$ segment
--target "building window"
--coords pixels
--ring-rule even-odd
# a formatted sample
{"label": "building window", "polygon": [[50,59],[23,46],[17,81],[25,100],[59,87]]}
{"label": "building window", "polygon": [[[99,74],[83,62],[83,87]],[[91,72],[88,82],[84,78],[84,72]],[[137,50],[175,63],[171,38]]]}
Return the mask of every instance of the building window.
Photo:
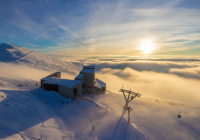
{"label": "building window", "polygon": [[78,88],[75,88],[74,91],[74,93],[78,93]]}
{"label": "building window", "polygon": [[78,88],[74,88],[73,91],[74,92],[74,96],[76,96],[78,92]]}

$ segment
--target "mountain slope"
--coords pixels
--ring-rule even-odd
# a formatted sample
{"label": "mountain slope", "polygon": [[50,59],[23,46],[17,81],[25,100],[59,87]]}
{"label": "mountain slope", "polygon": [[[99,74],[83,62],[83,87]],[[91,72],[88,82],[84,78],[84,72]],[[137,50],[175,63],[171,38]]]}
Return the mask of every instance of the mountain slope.
{"label": "mountain slope", "polygon": [[0,62],[8,63],[12,63],[25,65],[36,68],[36,69],[40,69],[48,71],[58,71],[67,72],[71,74],[76,74],[82,69],[82,65],[83,64],[64,61],[60,59],[33,51],[22,47],[6,44],[0,44]]}
{"label": "mountain slope", "polygon": [[[134,139],[139,140],[175,140],[179,139],[184,140],[200,140],[200,127],[199,123],[200,113],[200,107],[193,106],[173,102],[163,101],[159,99],[149,98],[142,96],[133,100],[129,104],[133,110],[131,111],[130,115],[131,123],[127,123],[128,115],[127,111],[123,109],[125,102],[123,94],[119,94],[115,92],[109,91],[109,84],[108,84],[106,93],[98,96],[90,94],[83,96],[97,103],[95,104],[86,100],[79,99],[72,101],[61,96],[57,92],[44,90],[36,86],[40,78],[46,76],[48,72],[43,73],[41,69],[50,71],[54,70],[59,71],[67,71],[73,73],[77,72],[81,65],[64,61],[45,55],[20,47],[4,44],[0,44],[0,61],[5,63],[0,63],[0,139],[7,140],[69,140],[130,140]],[[30,66],[36,68],[37,70],[27,69],[21,65]],[[182,117],[178,119],[177,115],[180,110]],[[114,80],[110,80],[111,82],[116,83]],[[10,64],[16,64],[11,67]]]}

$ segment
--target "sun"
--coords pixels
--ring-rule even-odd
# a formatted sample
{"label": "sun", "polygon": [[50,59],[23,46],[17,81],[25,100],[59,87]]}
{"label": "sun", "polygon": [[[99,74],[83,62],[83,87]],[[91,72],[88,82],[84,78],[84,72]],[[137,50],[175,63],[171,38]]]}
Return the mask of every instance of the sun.
{"label": "sun", "polygon": [[154,50],[154,44],[152,44],[150,40],[147,39],[147,41],[146,39],[140,47],[140,50],[143,51],[144,54],[148,54],[151,53],[152,50]]}

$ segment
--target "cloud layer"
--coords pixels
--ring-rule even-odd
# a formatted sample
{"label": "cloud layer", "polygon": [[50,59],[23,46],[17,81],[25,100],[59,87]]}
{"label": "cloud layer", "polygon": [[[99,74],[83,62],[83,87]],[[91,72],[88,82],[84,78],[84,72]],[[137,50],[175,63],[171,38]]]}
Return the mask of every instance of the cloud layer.
{"label": "cloud layer", "polygon": [[[143,62],[139,61],[117,61],[100,61],[97,59],[95,60],[82,62],[86,65],[91,64],[96,64],[96,77],[106,83],[108,91],[119,93],[118,91],[122,86],[126,89],[130,89],[136,92],[140,92],[143,97],[149,97],[155,99],[160,99],[165,101],[169,101],[176,102],[196,106],[200,106],[199,98],[200,84],[200,65],[198,61],[192,62],[172,62],[174,61],[166,62],[160,61],[156,62],[144,61]],[[23,79],[27,79],[31,80],[38,81],[42,78],[52,73],[49,72],[28,67],[23,65],[0,63],[1,69],[0,76],[1,80],[11,79],[15,79],[23,81]],[[62,78],[72,79],[76,76],[62,73]]]}
{"label": "cloud layer", "polygon": [[139,92],[145,97],[149,97],[151,98],[158,99],[192,105],[196,106],[200,106],[199,100],[200,96],[199,92],[200,90],[200,65],[199,61],[176,61],[161,61],[128,61],[123,60],[121,61],[116,59],[104,61],[99,61],[97,58],[92,61],[84,61],[85,64],[92,64],[92,65],[96,64],[96,77],[104,81],[107,85],[107,90],[117,93],[119,93],[118,91],[122,86],[126,89],[131,89],[132,91]]}
{"label": "cloud layer", "polygon": [[[20,64],[14,64],[4,63],[0,62],[0,68],[1,66],[0,73],[0,80],[1,78],[6,79],[6,78],[11,79],[17,79],[23,81],[23,79],[25,79],[37,81],[39,82],[40,80],[41,79],[56,71],[47,71],[39,69],[34,68],[26,65]],[[64,72],[62,72],[62,78],[69,79],[73,79],[74,77],[74,75],[71,75]]]}
{"label": "cloud layer", "polygon": [[199,83],[200,85],[200,80],[188,79],[182,78],[172,74],[166,74],[146,71],[140,72],[130,68],[126,68],[123,70],[114,70],[110,69],[106,68],[108,69],[103,69],[96,75],[105,82],[106,82],[107,86],[107,90],[108,90],[116,92],[122,87],[122,84],[125,89],[130,89],[133,91],[141,93],[142,96],[147,97],[155,98],[164,100],[176,102],[180,102],[186,104],[190,104],[199,106],[199,100],[200,96],[199,94],[200,88]]}

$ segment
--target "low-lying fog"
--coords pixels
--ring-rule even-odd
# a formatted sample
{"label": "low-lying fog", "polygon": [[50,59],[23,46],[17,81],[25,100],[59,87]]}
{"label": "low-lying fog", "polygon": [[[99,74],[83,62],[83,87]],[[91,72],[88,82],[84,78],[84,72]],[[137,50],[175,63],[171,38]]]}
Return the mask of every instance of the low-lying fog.
{"label": "low-lying fog", "polygon": [[[89,60],[84,60],[78,61],[86,65],[96,65],[96,77],[105,82],[107,86],[107,90],[119,93],[118,91],[123,85],[124,89],[131,89],[132,91],[139,92],[142,96],[171,101],[189,104],[196,106],[200,106],[200,61],[136,61],[104,60],[93,59]],[[0,63],[0,77],[19,78],[32,79],[30,80],[40,81],[40,79],[52,73],[54,71],[48,71],[40,70],[23,65],[17,64],[12,64]],[[70,79],[74,79],[76,75],[72,75],[62,72],[62,78]]]}
{"label": "low-lying fog", "polygon": [[85,60],[83,63],[86,65],[91,64],[96,64],[96,77],[103,81],[107,84],[107,90],[113,91],[119,93],[118,91],[123,85],[124,89],[130,89],[133,91],[138,92],[143,96],[165,100],[182,103],[189,104],[196,106],[200,106],[200,61],[140,61],[131,61],[107,60],[101,61],[94,59],[93,61],[89,60]]}

